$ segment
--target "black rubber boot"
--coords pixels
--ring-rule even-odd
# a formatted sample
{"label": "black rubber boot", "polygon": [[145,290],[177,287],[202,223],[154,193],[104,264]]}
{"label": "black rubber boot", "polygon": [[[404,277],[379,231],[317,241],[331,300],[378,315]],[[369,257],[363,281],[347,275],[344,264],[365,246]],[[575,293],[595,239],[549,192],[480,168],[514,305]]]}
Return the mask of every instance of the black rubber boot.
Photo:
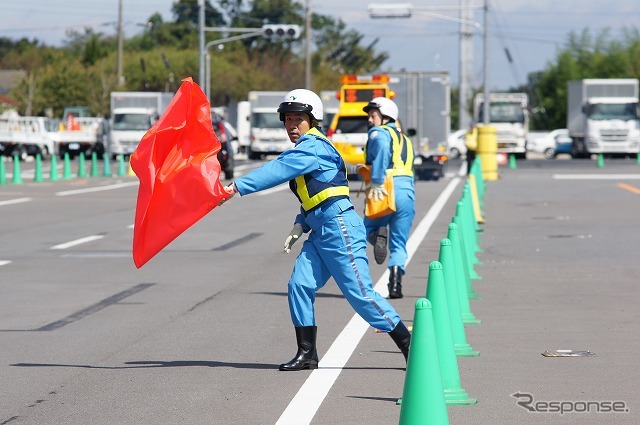
{"label": "black rubber boot", "polygon": [[410,348],[411,334],[407,328],[401,320],[396,326],[389,334],[397,346],[401,351],[406,361],[408,360],[409,348]]}
{"label": "black rubber boot", "polygon": [[305,326],[303,327],[295,327],[296,338],[298,349],[296,356],[289,362],[279,366],[279,370],[284,371],[296,371],[306,369],[317,369],[319,360],[316,349],[316,344],[317,326]]}
{"label": "black rubber boot", "polygon": [[388,290],[390,299],[397,299],[403,297],[402,291],[402,287],[401,283],[404,272],[399,266],[393,266],[390,268],[389,277]]}
{"label": "black rubber boot", "polygon": [[386,226],[384,227],[380,227],[376,230],[372,232],[368,235],[368,241],[373,245],[374,257],[376,263],[381,265],[385,261],[387,254],[387,248],[388,230]]}

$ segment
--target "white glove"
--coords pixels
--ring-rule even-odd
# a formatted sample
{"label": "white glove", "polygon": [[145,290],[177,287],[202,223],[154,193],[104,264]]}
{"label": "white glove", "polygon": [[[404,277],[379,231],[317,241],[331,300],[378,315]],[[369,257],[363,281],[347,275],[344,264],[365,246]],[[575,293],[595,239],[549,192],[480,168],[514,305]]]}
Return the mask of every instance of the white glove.
{"label": "white glove", "polygon": [[381,201],[384,197],[388,195],[387,191],[384,189],[384,185],[383,184],[379,184],[371,183],[368,188],[369,190],[367,197],[369,199],[373,198],[376,201]]}
{"label": "white glove", "polygon": [[220,206],[233,197],[238,191],[236,185],[235,187],[235,183],[232,183],[228,185],[223,187],[223,189],[227,196],[219,201],[218,206]]}
{"label": "white glove", "polygon": [[303,232],[303,229],[301,224],[297,223],[295,223],[289,235],[285,241],[284,246],[284,250],[287,254],[290,253],[292,247],[295,242],[299,239]]}

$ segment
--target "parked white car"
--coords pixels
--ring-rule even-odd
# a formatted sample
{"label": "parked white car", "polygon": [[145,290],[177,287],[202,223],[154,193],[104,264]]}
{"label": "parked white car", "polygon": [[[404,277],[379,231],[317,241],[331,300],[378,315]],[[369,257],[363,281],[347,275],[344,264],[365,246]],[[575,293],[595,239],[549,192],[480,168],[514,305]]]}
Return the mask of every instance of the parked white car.
{"label": "parked white car", "polygon": [[541,134],[537,133],[530,133],[530,138],[527,144],[527,150],[535,152],[542,153],[546,159],[551,159],[555,157],[556,153],[556,147],[558,143],[562,143],[568,136],[568,129],[557,129],[550,132]]}
{"label": "parked white car", "polygon": [[465,143],[465,136],[468,131],[467,129],[461,129],[449,134],[447,141],[447,148],[448,154],[450,158],[457,158],[462,155],[466,155],[467,149]]}

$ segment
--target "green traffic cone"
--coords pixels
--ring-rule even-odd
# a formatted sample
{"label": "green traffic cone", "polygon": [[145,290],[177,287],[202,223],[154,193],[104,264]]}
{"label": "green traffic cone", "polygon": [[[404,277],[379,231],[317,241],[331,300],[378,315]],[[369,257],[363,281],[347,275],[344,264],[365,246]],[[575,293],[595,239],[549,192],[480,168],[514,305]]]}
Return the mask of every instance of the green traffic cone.
{"label": "green traffic cone", "polygon": [[121,154],[119,156],[119,163],[117,176],[122,176],[126,175],[127,169],[126,171],[124,160],[124,156],[125,155]]}
{"label": "green traffic cone", "polygon": [[459,235],[458,225],[455,223],[450,223],[448,229],[448,233],[447,237],[451,242],[453,251],[454,265],[455,266],[460,308],[462,320],[464,324],[479,324],[481,323],[470,310],[469,297],[469,289],[471,285],[466,265],[464,262],[464,249],[460,243],[458,233]]}
{"label": "green traffic cone", "polygon": [[6,169],[4,161],[5,157],[4,156],[0,156],[0,186],[4,186],[7,185],[6,173]]}
{"label": "green traffic cone", "polygon": [[474,163],[474,167],[473,171],[474,173],[478,191],[478,194],[481,210],[483,205],[484,199],[484,195],[486,190],[486,186],[485,182],[483,178],[482,170],[480,161],[476,160]]}
{"label": "green traffic cone", "polygon": [[457,244],[462,248],[461,259],[461,263],[465,270],[465,275],[467,290],[467,292],[469,299],[482,299],[475,291],[472,285],[472,280],[481,280],[482,278],[478,276],[473,267],[469,262],[469,253],[465,246],[465,237],[466,233],[464,233],[460,218],[455,215],[452,219],[452,223],[457,225]]}
{"label": "green traffic cone", "polygon": [[72,177],[70,162],[70,160],[68,152],[65,152],[64,157],[63,170],[63,174],[62,178],[66,180],[71,179]]}
{"label": "green traffic cone", "polygon": [[103,173],[104,177],[111,177],[112,175],[111,171],[109,158],[108,155],[105,155],[104,158],[104,168]]}
{"label": "green traffic cone", "polygon": [[90,176],[93,177],[97,177],[99,173],[98,174],[98,169],[97,156],[96,152],[92,152],[91,157],[91,167]]}
{"label": "green traffic cone", "polygon": [[35,164],[34,177],[34,182],[41,182],[43,181],[42,168],[42,161],[40,153],[36,154]]}
{"label": "green traffic cone", "polygon": [[12,183],[17,184],[22,184],[23,182],[21,178],[20,161],[19,157],[18,155],[14,155],[13,160],[14,161],[13,172]]}
{"label": "green traffic cone", "polygon": [[433,316],[431,303],[426,298],[421,298],[416,302],[413,328],[405,377],[399,424],[404,425],[424,424],[426,420],[430,425],[448,425],[449,421],[444,392],[434,329]]}
{"label": "green traffic cone", "polygon": [[457,359],[452,334],[443,271],[443,265],[438,261],[433,261],[430,265],[429,270],[427,292],[426,297],[430,302],[432,306],[434,329],[446,404],[454,404],[458,405],[467,404],[476,404],[477,400],[468,396],[465,390],[461,386]]}
{"label": "green traffic cone", "polygon": [[517,168],[515,155],[514,154],[510,154],[509,157],[509,168],[513,169]]}
{"label": "green traffic cone", "polygon": [[56,155],[52,155],[51,157],[50,166],[50,181],[57,181],[59,180],[57,168],[57,160]]}
{"label": "green traffic cone", "polygon": [[455,262],[453,256],[453,248],[451,242],[447,237],[441,240],[439,256],[439,261],[442,265],[447,303],[450,320],[450,325],[455,353],[457,356],[466,357],[473,357],[481,354],[477,351],[473,351],[472,347],[467,343],[466,336],[461,313]]}
{"label": "green traffic cone", "polygon": [[602,155],[601,153],[597,155],[597,167],[600,168],[604,168],[604,160],[603,153]]}
{"label": "green traffic cone", "polygon": [[475,265],[481,265],[477,257],[476,252],[477,243],[474,237],[475,233],[469,222],[468,216],[464,212],[464,204],[459,200],[456,215],[453,216],[452,221],[459,225],[460,236],[459,236],[464,248],[467,260],[467,265],[469,269],[469,275],[472,280],[483,280],[475,271]]}
{"label": "green traffic cone", "polygon": [[86,177],[85,156],[84,152],[80,152],[79,157],[78,168],[77,177],[80,178],[84,178]]}

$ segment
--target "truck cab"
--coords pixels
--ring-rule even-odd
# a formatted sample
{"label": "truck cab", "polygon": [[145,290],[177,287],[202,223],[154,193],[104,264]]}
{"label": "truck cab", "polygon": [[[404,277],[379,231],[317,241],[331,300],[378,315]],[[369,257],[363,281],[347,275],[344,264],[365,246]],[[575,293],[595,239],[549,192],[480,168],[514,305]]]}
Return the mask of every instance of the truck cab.
{"label": "truck cab", "polygon": [[640,130],[638,118],[638,101],[634,98],[601,98],[592,99],[592,103],[587,103],[582,107],[586,118],[585,123],[584,137],[576,139],[575,149],[578,156],[584,156],[594,153],[611,153],[630,154],[637,153],[640,147]]}
{"label": "truck cab", "polygon": [[175,93],[167,92],[119,92],[113,91],[111,95],[111,111],[109,123],[109,153],[114,160],[120,155],[128,156],[134,152],[143,137],[165,111],[173,99]]}
{"label": "truck cab", "polygon": [[149,108],[118,108],[113,110],[110,121],[109,144],[109,152],[114,160],[119,154],[128,155],[133,153],[145,134],[159,118],[158,114],[155,109]]}
{"label": "truck cab", "polygon": [[[514,154],[517,158],[526,159],[526,147],[529,129],[528,95],[525,93],[490,93],[490,106],[489,111],[490,125],[496,128],[497,147],[497,151],[508,154]],[[484,121],[485,105],[483,93],[479,93],[475,96],[474,105],[474,119],[478,126],[482,126]]]}
{"label": "truck cab", "polygon": [[290,140],[278,113],[277,110],[287,92],[269,91],[251,91],[248,96],[250,105],[250,114],[251,136],[250,144],[248,148],[248,155],[249,159],[260,159],[266,155],[275,154],[279,154],[295,146]]}

